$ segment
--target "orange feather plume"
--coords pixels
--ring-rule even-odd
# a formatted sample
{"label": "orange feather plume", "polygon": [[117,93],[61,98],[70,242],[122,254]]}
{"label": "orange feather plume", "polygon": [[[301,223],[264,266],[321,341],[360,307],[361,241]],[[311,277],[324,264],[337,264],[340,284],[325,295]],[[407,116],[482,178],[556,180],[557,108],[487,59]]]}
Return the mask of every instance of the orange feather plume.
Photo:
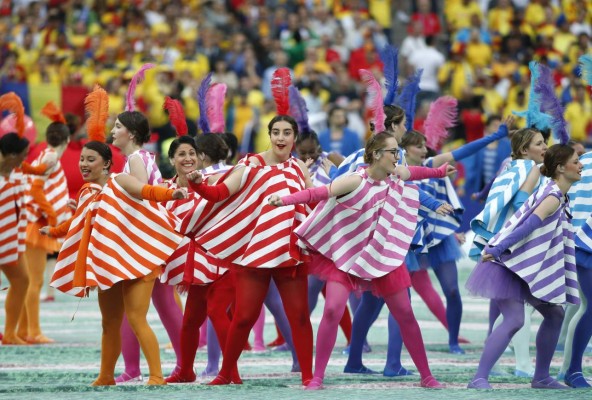
{"label": "orange feather plume", "polygon": [[16,122],[15,126],[16,132],[19,136],[19,137],[23,137],[25,129],[25,124],[24,120],[25,110],[20,97],[13,92],[8,92],[0,97],[0,110],[7,110],[15,114]]}
{"label": "orange feather plume", "polygon": [[85,110],[87,114],[86,126],[89,140],[103,142],[105,142],[105,128],[108,117],[108,96],[106,91],[98,85],[95,85],[94,90],[85,97]]}
{"label": "orange feather plume", "polygon": [[41,113],[47,117],[54,122],[59,122],[65,124],[66,124],[66,121],[64,116],[60,109],[59,109],[53,101],[50,101],[41,109]]}

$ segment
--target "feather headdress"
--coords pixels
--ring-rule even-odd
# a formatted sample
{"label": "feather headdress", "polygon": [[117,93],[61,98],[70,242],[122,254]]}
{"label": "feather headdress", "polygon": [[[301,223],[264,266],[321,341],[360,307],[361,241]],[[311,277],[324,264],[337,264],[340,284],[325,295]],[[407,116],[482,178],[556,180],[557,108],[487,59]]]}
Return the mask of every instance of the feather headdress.
{"label": "feather headdress", "polygon": [[210,130],[210,132],[217,133],[225,133],[224,105],[227,88],[226,84],[218,83],[214,83],[209,89],[206,94],[206,114]]}
{"label": "feather headdress", "polygon": [[555,87],[550,69],[543,65],[539,65],[539,70],[540,74],[539,78],[535,84],[535,92],[539,97],[542,111],[548,114],[551,118],[551,127],[553,132],[561,144],[566,144],[569,140],[569,134],[567,130],[567,124],[564,117],[564,110],[559,100],[555,94]]}
{"label": "feather headdress", "polygon": [[24,120],[25,112],[23,104],[20,98],[16,93],[12,92],[8,92],[0,97],[0,110],[6,110],[10,112],[15,114],[15,126],[16,132],[19,137],[23,137],[25,129],[25,124]]}
{"label": "feather headdress", "polygon": [[182,136],[187,135],[188,131],[185,115],[183,108],[181,104],[178,100],[170,98],[170,97],[166,95],[163,107],[168,113],[171,124],[175,129],[178,136]]}
{"label": "feather headdress", "polygon": [[452,128],[455,125],[458,114],[457,106],[458,102],[454,97],[448,96],[443,96],[434,101],[430,106],[424,125],[424,131],[426,138],[426,143],[428,147],[434,150],[439,151],[446,138],[448,137],[448,129]]}
{"label": "feather headdress", "polygon": [[416,99],[417,95],[420,90],[419,85],[423,71],[423,69],[418,69],[413,75],[409,77],[406,83],[403,87],[397,101],[400,107],[404,109],[406,117],[406,128],[408,131],[412,129],[415,115],[416,103]]}
{"label": "feather headdress", "polygon": [[541,111],[541,102],[539,94],[535,90],[536,83],[539,79],[540,74],[539,69],[539,64],[532,60],[529,65],[531,76],[531,85],[529,93],[529,99],[527,109],[526,111],[513,111],[513,114],[526,119],[527,126],[540,130],[545,130],[551,127],[551,117]]}
{"label": "feather headdress", "polygon": [[49,101],[41,110],[41,113],[46,116],[53,122],[58,122],[64,124],[66,124],[66,120],[63,114],[59,108],[57,107],[53,101]]}
{"label": "feather headdress", "polygon": [[126,102],[125,111],[135,111],[135,92],[138,84],[144,80],[145,76],[145,72],[149,69],[155,67],[155,64],[147,63],[142,66],[133,76],[129,85],[126,96]]}
{"label": "feather headdress", "polygon": [[203,133],[210,132],[210,127],[208,122],[207,115],[206,99],[208,90],[209,90],[212,76],[212,73],[209,73],[202,81],[198,90],[197,97],[199,108],[200,114],[198,122],[198,126],[202,131]]}
{"label": "feather headdress", "polygon": [[288,68],[278,68],[273,74],[271,82],[271,92],[276,104],[277,114],[280,115],[288,115],[290,105],[289,100],[288,88],[291,84],[291,80],[290,71]]}
{"label": "feather headdress", "polygon": [[310,127],[308,123],[308,112],[306,104],[298,89],[294,86],[292,84],[289,88],[289,94],[290,106],[289,110],[290,114],[296,121],[300,132],[310,132]]}
{"label": "feather headdress", "polygon": [[383,74],[385,78],[385,86],[387,90],[386,94],[384,97],[384,105],[392,105],[395,101],[397,95],[399,82],[398,81],[398,49],[392,45],[388,45],[379,51],[380,58],[384,66],[383,69]]}
{"label": "feather headdress", "polygon": [[385,126],[384,123],[386,118],[383,107],[384,105],[382,91],[382,87],[371,72],[364,69],[359,70],[363,83],[365,84],[368,95],[367,104],[372,113],[372,121],[374,125],[374,132],[377,133],[385,130]]}
{"label": "feather headdress", "polygon": [[87,113],[86,127],[89,140],[94,141],[105,142],[106,137],[105,132],[106,123],[109,115],[108,112],[108,95],[106,91],[98,85],[95,85],[92,92],[87,95],[84,102],[86,115]]}

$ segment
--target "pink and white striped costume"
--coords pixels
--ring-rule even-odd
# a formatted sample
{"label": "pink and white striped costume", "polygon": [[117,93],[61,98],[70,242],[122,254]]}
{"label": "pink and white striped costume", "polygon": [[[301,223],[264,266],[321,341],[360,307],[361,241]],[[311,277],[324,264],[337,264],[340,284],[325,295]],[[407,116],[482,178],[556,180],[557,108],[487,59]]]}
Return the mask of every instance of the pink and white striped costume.
{"label": "pink and white striped costume", "polygon": [[417,187],[408,185],[394,176],[382,181],[375,181],[368,176],[365,168],[355,172],[362,177],[361,183],[354,191],[338,198],[334,197],[320,203],[311,214],[295,231],[303,245],[319,253],[326,258],[333,261],[337,269],[367,281],[382,277],[397,269],[403,264],[413,238],[417,221],[418,209],[420,205]]}

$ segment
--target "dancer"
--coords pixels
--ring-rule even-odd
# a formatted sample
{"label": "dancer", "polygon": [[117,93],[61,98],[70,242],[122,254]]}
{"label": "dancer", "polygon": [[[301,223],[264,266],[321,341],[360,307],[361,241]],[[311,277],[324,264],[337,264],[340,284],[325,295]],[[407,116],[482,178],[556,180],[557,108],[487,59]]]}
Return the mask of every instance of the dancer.
{"label": "dancer", "polygon": [[[152,288],[162,266],[178,246],[182,238],[173,229],[174,219],[168,216],[165,209],[157,206],[154,201],[164,201],[184,197],[184,191],[146,185],[126,172],[109,179],[110,153],[103,144],[81,161],[81,171],[85,179],[95,178],[104,187],[89,201],[79,201],[77,211],[59,255],[52,282],[53,286],[66,293],[82,296],[92,287],[99,287],[99,306],[101,310],[103,331],[101,350],[101,368],[98,378],[93,382],[94,386],[115,385],[114,372],[116,363],[121,351],[121,324],[124,312],[127,314],[130,324],[139,341],[149,366],[150,376],[147,385],[159,385],[166,384],[162,375],[158,342],[146,319]],[[85,102],[90,117],[87,121],[89,137],[104,139],[104,128],[108,113],[106,92],[97,87],[87,98]],[[138,112],[125,112],[120,114],[115,124],[114,133],[116,146],[127,139],[140,141],[148,135],[148,126],[144,117]],[[149,174],[142,161],[133,156],[125,169],[143,172],[145,178]],[[142,163],[143,169],[138,167],[138,162]]]}
{"label": "dancer", "polygon": [[68,206],[69,194],[65,175],[60,160],[69,142],[70,133],[64,117],[61,112],[51,101],[42,109],[42,113],[52,120],[46,130],[46,136],[47,146],[32,164],[32,166],[51,163],[55,166],[46,171],[46,175],[42,177],[32,177],[29,192],[31,197],[26,205],[29,222],[27,227],[25,256],[27,260],[29,282],[22,322],[19,331],[26,334],[26,341],[33,344],[44,344],[55,342],[42,333],[39,318],[40,294],[43,284],[48,255],[59,251],[62,240],[41,235],[38,230],[45,225],[55,226],[69,219],[72,214],[71,210]]}
{"label": "dancer", "polygon": [[[17,335],[17,328],[20,315],[22,311],[29,281],[26,269],[26,262],[23,254],[25,249],[24,240],[27,222],[24,208],[25,186],[25,179],[19,168],[27,156],[29,149],[29,141],[19,133],[7,133],[0,138],[0,208],[11,211],[3,213],[0,219],[0,223],[3,228],[2,239],[0,243],[0,270],[8,279],[9,286],[5,301],[5,318],[3,335],[1,341],[3,345],[24,345],[28,343]],[[24,113],[24,108],[17,119],[22,118]]]}
{"label": "dancer", "polygon": [[573,232],[567,211],[568,199],[566,195],[573,183],[580,181],[582,166],[574,150],[568,145],[559,144],[553,146],[546,152],[541,173],[551,179],[526,200],[498,233],[489,241],[481,261],[474,269],[465,286],[473,294],[492,299],[500,309],[504,319],[502,323],[492,331],[486,341],[477,372],[467,387],[478,389],[491,389],[488,379],[489,372],[509,343],[514,333],[522,327],[524,320],[524,302],[529,303],[542,314],[544,319],[539,329],[536,340],[537,357],[535,371],[531,387],[543,389],[567,389],[549,375],[549,367],[556,345],[563,318],[563,302],[577,303],[578,299]]}
{"label": "dancer", "polygon": [[302,383],[307,384],[312,377],[312,328],[308,314],[306,268],[303,264],[307,259],[306,254],[296,246],[296,239],[293,230],[306,216],[304,205],[284,211],[267,205],[268,196],[275,193],[282,195],[294,192],[312,185],[305,164],[291,157],[290,153],[298,133],[298,126],[292,117],[287,116],[288,104],[287,88],[290,84],[289,71],[284,68],[277,70],[272,81],[272,87],[279,114],[270,121],[268,128],[271,144],[270,150],[244,159],[216,185],[212,186],[203,183],[202,174],[196,171],[188,176],[195,191],[204,198],[212,202],[209,221],[204,224],[196,235],[197,242],[210,253],[224,261],[232,268],[236,286],[236,305],[227,341],[224,347],[224,360],[219,375],[209,384],[222,385],[231,383],[231,370],[241,354],[251,329],[258,317],[271,280],[277,285],[293,335],[295,349],[302,372]]}
{"label": "dancer", "polygon": [[[382,131],[371,137],[366,146],[365,162],[370,166],[366,169],[339,179],[328,186],[324,186],[281,197],[276,195],[270,197],[270,204],[278,206],[322,201],[296,232],[307,247],[320,253],[318,262],[311,263],[312,272],[327,279],[327,299],[317,338],[314,378],[306,388],[313,390],[322,388],[325,369],[335,342],[337,327],[348,297],[351,291],[372,289],[383,297],[391,312],[403,328],[403,336],[408,349],[421,374],[421,386],[428,388],[443,388],[430,372],[418,324],[414,316],[406,290],[410,285],[409,275],[403,266],[404,256],[411,244],[419,205],[417,189],[405,185],[399,177],[409,178],[414,176],[405,168],[397,164],[399,149],[396,139],[390,133]],[[367,221],[357,227],[355,237],[348,234],[348,223],[355,221]],[[435,172],[443,176],[446,172],[446,166]]]}

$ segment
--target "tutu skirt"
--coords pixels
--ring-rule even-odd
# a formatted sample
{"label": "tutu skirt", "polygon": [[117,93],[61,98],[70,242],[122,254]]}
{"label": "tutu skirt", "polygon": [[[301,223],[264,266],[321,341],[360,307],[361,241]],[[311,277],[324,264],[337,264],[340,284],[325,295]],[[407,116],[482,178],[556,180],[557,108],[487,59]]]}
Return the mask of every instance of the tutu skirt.
{"label": "tutu skirt", "polygon": [[480,262],[475,266],[465,285],[470,294],[474,296],[492,299],[511,299],[523,301],[531,297],[530,290],[527,283],[507,268],[492,261]]}
{"label": "tutu skirt", "polygon": [[443,263],[453,262],[459,260],[463,257],[463,253],[459,245],[458,241],[454,235],[450,235],[443,240],[437,245],[428,249],[428,254],[422,254],[419,261],[422,269],[431,267],[431,268],[435,269]]}
{"label": "tutu skirt", "polygon": [[409,251],[406,256],[405,261],[407,269],[410,273],[419,271],[421,269],[419,264],[418,255],[412,251]]}
{"label": "tutu skirt", "polygon": [[311,263],[309,265],[309,273],[316,276],[323,281],[332,282],[337,282],[343,285],[358,296],[367,291],[371,291],[374,295],[382,298],[406,289],[411,286],[410,276],[405,265],[402,265],[386,275],[381,277],[370,280],[365,280],[342,271],[337,268],[333,261],[319,254],[313,254]]}
{"label": "tutu skirt", "polygon": [[27,225],[25,242],[27,246],[43,249],[48,253],[52,253],[59,252],[61,247],[61,243],[56,238],[50,237],[46,235],[42,235],[39,231],[42,227],[48,225],[46,219],[42,219],[36,222],[31,222]]}

